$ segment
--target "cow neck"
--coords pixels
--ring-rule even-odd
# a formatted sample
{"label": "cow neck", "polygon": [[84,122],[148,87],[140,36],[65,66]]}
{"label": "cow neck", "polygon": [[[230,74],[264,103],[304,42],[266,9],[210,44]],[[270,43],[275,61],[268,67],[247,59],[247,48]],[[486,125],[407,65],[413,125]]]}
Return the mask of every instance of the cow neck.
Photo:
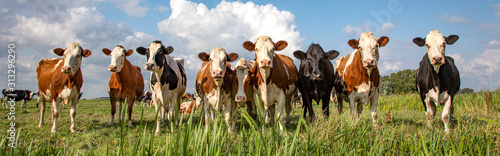
{"label": "cow neck", "polygon": [[[123,66],[120,72],[114,72],[112,73],[112,77],[111,79],[114,81],[110,82],[110,88],[112,88],[117,89],[121,91],[122,90],[123,82],[127,76],[130,76],[131,72],[131,71],[134,68],[129,61],[128,61],[125,57]],[[114,76],[115,79],[113,79]]]}
{"label": "cow neck", "polygon": [[67,78],[67,84],[66,82],[67,87],[71,89],[71,86],[73,86],[78,82],[76,82],[78,74],[79,75],[81,75],[81,69],[78,69],[76,73],[74,74],[65,74]]}
{"label": "cow neck", "polygon": [[[430,72],[429,77],[433,80],[432,83],[434,83],[433,86],[440,86],[439,72],[440,68],[438,65],[437,69],[436,71],[436,66],[431,64],[431,63],[429,59],[428,54],[425,54],[424,58],[422,59],[426,62],[423,62],[427,65],[425,65],[427,68],[429,74]],[[431,68],[433,69],[430,69]]]}
{"label": "cow neck", "polygon": [[[364,78],[365,76],[370,79],[371,79],[373,71],[376,70],[378,71],[378,67],[377,66],[373,68],[369,69],[371,68],[364,67],[362,62],[361,55],[359,51],[360,50],[356,50],[354,57],[354,61],[352,61],[352,65],[351,66],[359,68],[358,69]],[[360,61],[357,61],[358,60]]]}

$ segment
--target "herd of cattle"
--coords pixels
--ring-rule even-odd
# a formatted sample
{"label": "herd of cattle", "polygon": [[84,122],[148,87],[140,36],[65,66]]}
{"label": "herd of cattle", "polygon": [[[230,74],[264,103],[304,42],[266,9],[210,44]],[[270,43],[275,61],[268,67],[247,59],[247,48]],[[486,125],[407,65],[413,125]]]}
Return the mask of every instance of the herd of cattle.
{"label": "herd of cattle", "polygon": [[[265,123],[274,124],[274,116],[279,117],[278,122],[280,129],[283,130],[283,121],[288,121],[292,101],[298,89],[302,96],[304,118],[308,112],[310,120],[315,117],[311,101],[322,102],[323,115],[328,118],[330,98],[336,97],[338,101],[338,112],[342,113],[343,101],[348,101],[352,116],[360,116],[364,105],[370,104],[370,112],[375,126],[377,115],[376,109],[379,95],[380,74],[377,66],[379,58],[379,48],[385,46],[390,40],[385,36],[377,38],[370,32],[365,32],[357,39],[348,40],[348,45],[354,49],[352,53],[336,60],[334,67],[330,61],[338,57],[340,52],[333,50],[325,52],[319,44],[311,44],[306,52],[297,50],[292,55],[301,61],[299,71],[290,56],[274,53],[286,48],[288,43],[284,41],[273,42],[269,36],[259,36],[255,42],[247,41],[243,43],[243,47],[250,52],[255,52],[255,60],[247,61],[241,57],[232,69],[230,62],[236,61],[239,56],[235,53],[226,53],[225,49],[218,47],[213,49],[208,53],[202,52],[197,55],[203,62],[196,78],[196,92],[194,96],[203,109],[204,120],[207,124],[214,120],[216,112],[223,112],[229,133],[235,132],[238,107],[246,107],[252,117],[257,117],[257,108],[260,108],[260,114]],[[140,67],[132,65],[126,58],[132,54],[134,50],[127,50],[120,45],[111,50],[106,48],[101,51],[112,59],[108,70],[112,72],[108,87],[111,105],[111,125],[113,121],[117,102],[119,111],[124,101],[128,98],[128,125],[132,125],[132,108],[135,100],[145,101],[149,99],[158,112],[157,124],[155,135],[160,133],[161,121],[165,120],[166,113],[172,132],[180,109],[190,111],[199,107],[193,102],[181,105],[181,100],[185,94],[187,81],[183,58],[174,58],[170,55],[174,50],[172,46],[165,47],[161,41],[154,41],[147,47],[137,47],[136,52],[147,57],[145,69],[151,72],[149,84],[150,92],[144,92],[144,83]],[[453,111],[452,101],[460,86],[460,76],[452,58],[444,55],[446,44],[450,45],[460,38],[456,35],[444,36],[437,30],[432,30],[425,38],[415,37],[412,42],[421,47],[426,46],[427,52],[421,60],[416,79],[416,85],[426,112],[427,120],[430,126],[436,111],[436,107],[444,103],[442,117],[445,127],[445,131],[449,133],[449,125]],[[41,105],[39,128],[43,125],[46,102],[50,102],[53,120],[51,132],[56,132],[60,103],[71,104],[70,112],[71,122],[70,132],[76,132],[75,120],[76,110],[83,81],[80,68],[83,58],[91,56],[91,50],[85,50],[77,43],[72,43],[65,49],[57,48],[52,51],[63,58],[42,59],[36,69],[38,82],[38,101]],[[23,93],[16,100],[30,99],[34,93]],[[121,111],[118,112],[118,122],[121,122]],[[4,97],[9,97],[9,93],[4,90]]]}

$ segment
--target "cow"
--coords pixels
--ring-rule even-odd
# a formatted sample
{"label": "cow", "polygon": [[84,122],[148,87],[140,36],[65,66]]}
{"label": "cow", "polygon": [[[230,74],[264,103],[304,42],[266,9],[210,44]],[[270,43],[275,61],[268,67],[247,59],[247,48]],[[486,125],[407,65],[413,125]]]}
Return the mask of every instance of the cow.
{"label": "cow", "polygon": [[183,64],[178,62],[183,61],[180,57],[175,59],[170,55],[174,50],[172,46],[165,47],[161,41],[153,41],[148,48],[138,47],[136,50],[139,54],[147,56],[147,62],[145,65],[145,70],[151,71],[149,87],[152,94],[152,102],[158,112],[157,124],[156,126],[155,135],[160,134],[160,123],[164,118],[166,110],[168,114],[168,118],[171,122],[171,132],[175,131],[173,127],[177,117],[177,113],[180,106],[181,98],[186,89],[186,75]]}
{"label": "cow", "polygon": [[252,79],[250,71],[253,67],[255,65],[255,61],[247,61],[243,58],[241,58],[235,65],[233,68],[234,73],[235,72],[237,80],[237,84],[238,88],[236,93],[235,100],[239,105],[240,106],[245,106],[247,107],[247,111],[251,116],[253,119],[257,119],[256,104],[255,106],[254,95],[254,91],[252,87],[253,86],[251,79]]}
{"label": "cow", "polygon": [[53,125],[50,133],[55,133],[57,130],[57,122],[60,112],[59,103],[67,104],[71,102],[70,115],[71,121],[70,132],[75,133],[76,129],[75,122],[76,110],[78,103],[80,93],[83,83],[83,76],[80,68],[82,63],[82,58],[91,56],[91,51],[87,49],[84,51],[79,43],[70,43],[66,49],[57,48],[52,51],[59,56],[63,56],[63,58],[41,59],[36,70],[37,74],[38,86],[39,93],[38,98],[38,102],[41,103],[40,112],[40,118],[39,127],[41,127],[44,123],[43,119],[45,110],[46,103],[48,100],[51,104]]}
{"label": "cow", "polygon": [[305,119],[307,114],[309,111],[309,120],[312,121],[315,116],[314,111],[312,107],[312,100],[314,100],[319,104],[320,101],[322,101],[322,108],[323,114],[327,119],[329,115],[329,107],[331,91],[333,87],[335,78],[334,75],[334,69],[332,63],[329,61],[336,58],[339,54],[339,52],[335,50],[331,50],[326,53],[319,44],[311,44],[306,52],[298,50],[293,53],[294,57],[300,60],[299,77],[298,89],[302,94],[302,98],[304,110],[303,116]]}
{"label": "cow", "polygon": [[192,111],[196,111],[199,107],[200,105],[201,104],[196,101],[188,101],[186,102],[182,102],[180,108],[179,113],[186,114],[184,115],[189,115]]}
{"label": "cow", "polygon": [[377,39],[371,32],[362,33],[359,40],[354,39],[348,40],[348,45],[355,50],[350,54],[341,58],[337,59],[336,64],[335,80],[334,84],[337,94],[339,116],[342,112],[343,106],[343,101],[348,101],[352,116],[358,116],[362,113],[363,105],[370,103],[370,111],[374,126],[376,126],[377,115],[376,110],[379,95],[378,88],[380,81],[380,74],[377,66],[379,57],[379,47],[384,47],[389,41],[389,37],[383,36]]}
{"label": "cow", "polygon": [[[257,38],[256,42],[246,41],[243,43],[243,47],[250,52],[255,51],[256,56],[255,65],[250,71],[253,75],[254,78],[252,83],[255,86],[252,87],[258,96],[259,103],[261,104],[261,112],[266,112],[266,123],[274,124],[275,106],[278,106],[277,112],[277,116],[280,117],[279,121],[279,125],[281,132],[283,129],[283,119],[287,120],[291,107],[291,98],[295,92],[298,84],[297,70],[291,58],[287,56],[279,54],[275,54],[275,51],[280,51],[287,47],[288,43],[285,41],[278,41],[275,44],[269,36],[261,36]],[[285,116],[283,112],[287,113]]]}
{"label": "cow", "polygon": [[21,109],[22,108],[26,108],[26,103],[33,99],[33,98],[36,94],[36,93],[29,90],[11,90],[5,89],[1,91],[4,97],[3,102],[3,104],[4,108],[8,108],[7,105],[7,101],[22,101]]}
{"label": "cow", "polygon": [[108,92],[110,97],[111,109],[111,115],[110,124],[112,125],[114,121],[114,117],[116,110],[116,105],[118,102],[118,123],[121,123],[122,105],[127,98],[128,105],[127,109],[128,115],[128,126],[132,126],[132,113],[133,107],[135,100],[141,96],[143,92],[144,88],[144,83],[143,78],[140,67],[132,65],[127,59],[126,57],[132,55],[133,51],[132,49],[126,51],[123,46],[118,45],[112,50],[105,48],[102,49],[102,52],[106,55],[110,56],[111,60],[108,70],[112,72],[109,82],[108,87]]}
{"label": "cow", "polygon": [[184,93],[182,97],[183,102],[184,101],[189,100],[192,98],[188,93]]}
{"label": "cow", "polygon": [[454,95],[460,90],[460,75],[453,58],[449,56],[445,56],[445,49],[446,45],[453,45],[460,37],[456,35],[449,35],[448,37],[444,37],[438,30],[433,30],[423,39],[419,37],[413,39],[413,42],[420,47],[426,46],[427,52],[420,62],[416,78],[416,87],[418,91],[426,112],[426,119],[430,128],[436,111],[436,106],[444,104],[442,115],[442,119],[445,127],[445,132],[449,133],[449,124],[453,117],[453,109],[454,111],[453,103]]}
{"label": "cow", "polygon": [[233,62],[238,58],[238,54],[234,53],[227,54],[224,48],[216,47],[211,50],[209,54],[202,52],[198,54],[199,59],[203,61],[202,66],[197,75],[196,80],[196,91],[202,102],[205,117],[206,131],[208,131],[209,124],[215,117],[215,111],[222,111],[224,108],[225,121],[228,129],[228,133],[232,133],[235,132],[235,126],[237,117],[236,112],[237,107],[234,99],[236,86],[233,85],[237,83],[234,72],[227,66],[228,62]]}
{"label": "cow", "polygon": [[136,102],[140,102],[140,103],[143,107],[144,109],[146,105],[149,105],[151,109],[151,99],[152,95],[151,92],[147,91],[144,91],[142,95],[137,99],[136,98]]}

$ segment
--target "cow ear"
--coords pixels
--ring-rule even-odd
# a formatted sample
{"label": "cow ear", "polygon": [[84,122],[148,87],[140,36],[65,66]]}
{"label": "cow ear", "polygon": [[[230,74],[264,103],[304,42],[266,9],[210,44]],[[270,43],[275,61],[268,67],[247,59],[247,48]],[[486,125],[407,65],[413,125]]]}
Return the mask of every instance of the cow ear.
{"label": "cow ear", "polygon": [[198,54],[199,59],[203,61],[208,61],[209,59],[209,55],[207,53],[203,52],[202,52]]}
{"label": "cow ear", "polygon": [[278,42],[274,44],[275,48],[276,51],[280,51],[286,48],[288,44],[286,41],[278,41]]}
{"label": "cow ear", "polygon": [[228,61],[231,62],[236,61],[234,60],[238,59],[239,55],[235,53],[231,53],[228,55],[229,59]]}
{"label": "cow ear", "polygon": [[339,56],[339,52],[335,50],[332,50],[326,53],[326,57],[330,60],[337,58]]}
{"label": "cow ear", "polygon": [[450,36],[446,37],[446,43],[449,45],[451,45],[455,43],[459,38],[459,36],[457,35],[448,35]]}
{"label": "cow ear", "polygon": [[164,49],[166,54],[168,55],[172,53],[174,50],[175,49],[171,46],[169,46]]}
{"label": "cow ear", "polygon": [[83,51],[83,56],[86,57],[90,56],[91,55],[91,51],[88,49],[87,49]]}
{"label": "cow ear", "polygon": [[246,41],[243,43],[243,47],[247,50],[251,52],[254,51],[255,51],[255,46],[252,42],[248,41]]}
{"label": "cow ear", "polygon": [[356,39],[352,39],[348,41],[348,45],[354,49],[357,49],[358,47],[358,41]]}
{"label": "cow ear", "polygon": [[307,55],[302,51],[300,50],[296,50],[298,51],[293,52],[293,56],[298,59],[301,60],[306,60],[307,59]]}
{"label": "cow ear", "polygon": [[141,47],[136,48],[137,53],[141,54],[142,55],[146,55],[147,54],[146,50],[147,52],[147,49],[141,46]]}
{"label": "cow ear", "polygon": [[57,48],[53,50],[54,53],[59,56],[63,56],[65,50],[61,48]]}
{"label": "cow ear", "polygon": [[134,52],[132,51],[134,50],[130,49],[129,50],[125,52],[126,57],[127,56],[129,56]]}
{"label": "cow ear", "polygon": [[103,48],[102,51],[104,54],[109,56],[110,55],[112,51],[107,48]]}
{"label": "cow ear", "polygon": [[413,39],[413,41],[417,46],[421,47],[425,45],[425,39],[422,39],[421,37],[417,37]]}
{"label": "cow ear", "polygon": [[389,38],[385,36],[383,36],[379,38],[377,42],[379,46],[379,47],[383,47],[384,46],[389,42]]}

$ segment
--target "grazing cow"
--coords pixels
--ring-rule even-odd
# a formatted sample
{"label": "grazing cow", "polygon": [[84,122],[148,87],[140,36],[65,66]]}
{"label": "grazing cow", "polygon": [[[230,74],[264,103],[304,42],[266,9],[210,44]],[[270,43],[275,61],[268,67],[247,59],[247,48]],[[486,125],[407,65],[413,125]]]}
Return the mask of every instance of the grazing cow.
{"label": "grazing cow", "polygon": [[91,55],[91,50],[83,50],[80,44],[76,43],[70,43],[66,49],[57,48],[52,51],[59,56],[64,56],[63,58],[43,59],[40,61],[36,71],[37,75],[39,95],[38,100],[41,104],[40,111],[40,118],[39,127],[43,126],[43,119],[46,105],[45,102],[47,101],[51,102],[53,124],[51,132],[55,133],[57,129],[57,119],[59,116],[59,103],[67,104],[71,102],[70,114],[71,122],[70,130],[72,133],[76,133],[75,119],[77,106],[81,88],[83,84],[83,76],[80,68],[82,63],[82,57],[87,57]]}
{"label": "grazing cow", "polygon": [[37,94],[28,90],[15,90],[11,91],[7,89],[1,90],[4,97],[3,104],[4,108],[8,108],[7,105],[7,101],[21,101],[22,99],[22,103],[21,108],[26,108],[26,103],[30,101],[35,95]]}
{"label": "grazing cow", "polygon": [[121,123],[121,115],[122,105],[127,98],[128,105],[127,109],[128,115],[128,122],[129,126],[132,126],[132,115],[133,105],[136,99],[142,95],[144,88],[144,83],[143,78],[140,67],[134,66],[128,61],[126,57],[131,55],[134,51],[131,49],[127,51],[122,46],[118,45],[112,51],[106,48],[102,49],[104,54],[110,56],[111,60],[108,70],[112,72],[109,82],[108,88],[108,92],[110,96],[111,110],[111,115],[110,124],[113,124],[114,120],[114,116],[116,111],[116,104],[118,101],[118,123]]}
{"label": "grazing cow", "polygon": [[182,99],[183,101],[188,100],[190,100],[192,98],[188,93],[184,93],[182,97]]}
{"label": "grazing cow", "polygon": [[425,45],[427,50],[427,52],[422,59],[416,77],[416,87],[419,93],[426,112],[426,116],[429,128],[431,125],[436,111],[436,107],[444,103],[444,106],[442,114],[442,118],[445,128],[445,132],[449,132],[449,124],[453,114],[453,103],[454,95],[459,91],[460,85],[460,75],[452,57],[445,56],[445,50],[446,44],[451,45],[455,43],[460,37],[456,35],[449,35],[448,37],[444,37],[438,30],[433,30],[423,39],[419,37],[413,39],[413,42],[417,45],[421,47]]}
{"label": "grazing cow", "polygon": [[196,111],[197,109],[197,107],[198,109],[200,105],[201,104],[196,101],[189,101],[181,103],[180,109],[179,112],[183,114],[189,115],[192,111]]}
{"label": "grazing cow", "polygon": [[[220,111],[225,110],[225,119],[229,134],[235,132],[236,116],[236,104],[234,100],[236,84],[236,80],[234,72],[227,66],[228,62],[233,62],[238,58],[238,54],[234,53],[227,54],[224,48],[217,47],[211,50],[209,54],[202,52],[197,55],[203,62],[202,66],[197,75],[196,80],[196,91],[202,100],[205,117],[205,121],[207,124],[215,118],[215,111]],[[206,130],[208,130],[208,124],[206,126]]]}
{"label": "grazing cow", "polygon": [[168,118],[171,122],[171,132],[174,132],[174,125],[175,121],[173,117],[177,118],[177,113],[180,106],[181,98],[186,89],[186,76],[183,64],[178,62],[183,62],[182,58],[174,58],[170,56],[174,49],[170,46],[166,47],[163,46],[161,41],[153,41],[147,49],[143,47],[139,47],[135,50],[142,55],[147,55],[147,62],[145,65],[145,69],[151,71],[150,82],[149,86],[152,94],[152,102],[156,110],[159,110],[155,135],[160,134],[160,123],[164,118],[166,110],[168,114]]}
{"label": "grazing cow", "polygon": [[354,49],[356,49],[351,54],[338,59],[336,62],[336,67],[337,69],[335,73],[336,80],[334,85],[338,96],[338,107],[339,115],[342,111],[343,105],[343,101],[348,101],[350,108],[352,116],[358,116],[362,113],[363,105],[370,103],[370,112],[375,126],[377,117],[376,108],[378,101],[378,88],[380,81],[379,71],[377,65],[379,57],[379,47],[383,47],[389,42],[389,38],[384,36],[378,39],[370,32],[366,32],[361,35],[359,40],[352,39],[348,41],[348,45]]}
{"label": "grazing cow", "polygon": [[147,91],[145,91],[136,101],[141,103],[141,104],[143,107],[144,109],[146,105],[149,105],[151,109],[151,100],[152,96],[151,92]]}
{"label": "grazing cow", "polygon": [[[291,58],[287,56],[273,53],[282,50],[287,46],[287,41],[279,41],[275,44],[269,36],[259,36],[255,43],[248,41],[244,42],[243,47],[249,51],[255,51],[256,55],[256,62],[254,67],[249,71],[252,73],[254,82],[252,82],[254,90],[258,96],[259,103],[261,104],[261,111],[266,113],[266,123],[269,123],[269,119],[273,125],[274,120],[275,106],[278,105],[277,116],[280,117],[279,122],[280,130],[284,130],[282,125],[283,119],[287,120],[291,107],[291,99],[296,90],[298,82],[297,73],[298,72]],[[286,116],[282,114],[285,112]]]}
{"label": "grazing cow", "polygon": [[245,104],[247,108],[247,112],[251,115],[252,118],[257,119],[256,104],[255,106],[254,95],[254,91],[252,87],[253,86],[251,79],[252,79],[250,71],[253,67],[255,63],[255,61],[247,61],[246,62],[244,58],[241,58],[235,65],[233,68],[234,73],[235,72],[237,79],[237,90],[235,100],[240,106],[245,106]]}
{"label": "grazing cow", "polygon": [[335,50],[332,50],[326,53],[319,44],[311,44],[308,49],[306,53],[300,50],[294,51],[294,57],[300,60],[299,78],[298,89],[302,94],[302,98],[304,110],[303,117],[306,118],[307,111],[309,114],[309,120],[312,121],[315,116],[314,111],[312,107],[312,100],[314,100],[318,103],[322,100],[322,107],[323,115],[327,118],[329,115],[329,107],[331,91],[333,87],[335,78],[334,75],[334,69],[332,64],[329,60],[335,59],[339,54],[339,52]]}

